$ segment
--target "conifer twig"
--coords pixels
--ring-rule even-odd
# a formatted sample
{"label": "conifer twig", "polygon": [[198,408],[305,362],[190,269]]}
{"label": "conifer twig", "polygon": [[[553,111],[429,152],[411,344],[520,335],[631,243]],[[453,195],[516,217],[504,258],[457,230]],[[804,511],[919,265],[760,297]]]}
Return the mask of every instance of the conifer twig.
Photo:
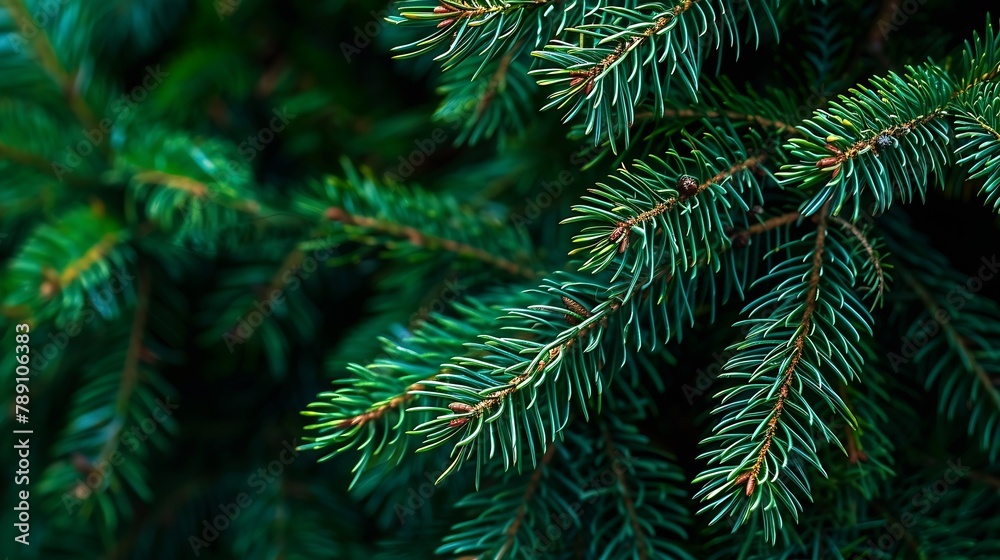
{"label": "conifer twig", "polygon": [[505,533],[506,537],[504,544],[493,560],[499,560],[505,557],[513,546],[517,533],[522,526],[527,512],[527,507],[534,496],[541,481],[543,475],[543,471],[553,458],[556,450],[556,443],[552,442],[548,446],[545,453],[534,470],[528,484],[514,520],[507,529]]}
{"label": "conifer twig", "polygon": [[[635,538],[640,560],[645,560],[649,558],[649,548],[640,522],[635,507],[634,501],[629,491],[625,477],[625,473],[617,473],[617,485],[623,501]],[[607,455],[612,462],[616,460],[615,454],[616,450],[613,443],[610,433],[605,423],[601,423],[600,427],[604,443],[604,448]]]}
{"label": "conifer twig", "polygon": [[[29,38],[40,65],[45,72],[50,75],[65,97],[71,109],[80,121],[91,130],[99,128],[95,113],[81,96],[76,84],[76,78],[65,69],[59,60],[51,41],[44,29],[36,28],[34,34]],[[33,19],[24,0],[0,0],[7,8],[11,15],[11,20],[17,22],[31,22]],[[97,148],[106,154],[110,152],[108,142],[97,143]]]}
{"label": "conifer twig", "polygon": [[611,68],[623,57],[661,31],[672,21],[688,10],[701,0],[683,0],[664,15],[655,20],[652,25],[640,34],[621,40],[616,46],[613,52],[587,70],[574,70],[569,73],[573,79],[570,83],[571,88],[583,84],[585,93],[589,94],[596,80]]}
{"label": "conifer twig", "polygon": [[849,231],[853,236],[859,240],[866,252],[870,261],[875,269],[878,280],[877,294],[877,298],[881,298],[883,294],[885,285],[884,274],[880,259],[877,256],[871,244],[862,232],[852,223],[838,216],[830,218]]}
{"label": "conifer twig", "polygon": [[[997,409],[1000,410],[1000,390],[994,387],[987,373],[968,346],[967,340],[955,328],[951,321],[939,321],[941,327],[955,343],[959,351],[967,360],[971,370],[976,376],[987,394],[989,394]],[[924,286],[910,274],[904,270],[903,275],[904,280],[912,287],[914,291],[927,308],[931,318],[937,318],[943,311]]]}
{"label": "conifer twig", "polygon": [[515,44],[501,59],[496,70],[491,77],[484,92],[477,105],[476,112],[477,118],[481,118],[484,113],[493,100],[510,67],[514,54],[520,49],[524,42],[523,38]]}
{"label": "conifer twig", "polygon": [[339,207],[328,207],[323,215],[329,220],[345,224],[374,229],[406,240],[413,245],[419,247],[440,248],[464,257],[471,258],[492,265],[513,275],[529,278],[534,278],[539,274],[535,270],[505,258],[494,255],[482,249],[450,239],[426,234],[415,228],[371,217],[354,215]]}
{"label": "conifer twig", "polygon": [[363,426],[369,422],[377,420],[381,418],[387,413],[400,408],[414,398],[416,393],[423,390],[426,387],[421,383],[414,383],[408,387],[402,394],[398,395],[371,408],[365,412],[342,420],[337,424],[337,428],[342,429],[350,428],[354,426]]}
{"label": "conifer twig", "polygon": [[[125,428],[125,423],[128,417],[128,407],[140,379],[139,362],[143,354],[144,346],[143,342],[148,318],[151,281],[148,269],[142,266],[139,271],[139,286],[136,307],[134,312],[128,347],[125,355],[115,409],[115,419],[111,425],[112,431],[108,436],[96,461],[87,465],[90,469],[95,465],[107,465],[118,448],[121,433]],[[79,498],[89,496],[90,492],[82,483],[76,486],[74,494]]]}
{"label": "conifer twig", "polygon": [[767,158],[767,153],[762,153],[748,158],[717,174],[709,179],[702,182],[692,192],[686,193],[682,192],[677,196],[661,202],[652,208],[639,214],[618,223],[616,227],[609,236],[608,241],[622,244],[623,248],[627,247],[627,233],[636,225],[650,220],[673,209],[677,204],[698,195],[713,184],[716,184],[740,172],[754,168],[764,162]]}
{"label": "conifer twig", "polygon": [[736,480],[737,485],[745,483],[747,496],[753,495],[761,468],[776,434],[779,420],[791,389],[797,367],[805,348],[805,340],[812,328],[812,315],[815,311],[821,275],[828,215],[830,202],[827,202],[820,211],[816,234],[816,239],[803,314],[793,344],[793,354],[785,371],[783,380],[764,435],[764,440],[754,464],[750,470],[740,475]]}
{"label": "conifer twig", "polygon": [[754,235],[766,232],[794,222],[800,218],[801,214],[799,211],[794,211],[770,218],[761,223],[750,225],[745,231],[749,234]]}
{"label": "conifer twig", "polygon": [[[793,125],[780,120],[771,119],[758,115],[738,112],[731,110],[719,111],[713,110],[675,109],[665,108],[662,113],[661,117],[672,118],[701,118],[716,119],[722,117],[735,121],[754,123],[762,127],[774,129],[796,136],[802,136],[802,131]],[[655,118],[656,114],[651,111],[643,111],[635,114],[636,121]]]}

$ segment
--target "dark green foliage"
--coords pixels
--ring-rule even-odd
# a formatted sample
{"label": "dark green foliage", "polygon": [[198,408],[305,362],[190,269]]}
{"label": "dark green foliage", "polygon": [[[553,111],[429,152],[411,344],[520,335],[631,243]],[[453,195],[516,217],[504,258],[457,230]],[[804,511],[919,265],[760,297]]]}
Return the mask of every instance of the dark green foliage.
{"label": "dark green foliage", "polygon": [[[1000,202],[1000,40],[986,8],[935,3],[684,0],[645,3],[596,0],[405,0],[394,2],[61,2],[6,0],[0,3],[0,321],[4,387],[30,370],[32,545],[23,558],[544,558],[657,559],[995,558],[1000,454],[1000,307],[997,303],[996,214]],[[6,391],[4,429],[18,430],[21,399]],[[6,352],[27,327],[30,351]],[[4,503],[16,503],[17,484],[5,486]],[[2,525],[15,528],[15,512],[5,505]],[[969,19],[949,26],[940,17],[955,12]],[[4,472],[15,472],[17,456],[5,453]]]}

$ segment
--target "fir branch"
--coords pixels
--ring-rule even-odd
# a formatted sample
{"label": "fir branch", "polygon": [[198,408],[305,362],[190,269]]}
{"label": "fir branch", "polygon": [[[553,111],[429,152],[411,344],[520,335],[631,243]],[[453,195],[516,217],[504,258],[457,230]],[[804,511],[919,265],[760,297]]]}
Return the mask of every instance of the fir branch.
{"label": "fir branch", "polygon": [[148,268],[142,267],[139,271],[139,286],[137,292],[137,300],[129,336],[129,343],[125,356],[115,410],[115,418],[111,423],[114,429],[109,435],[94,464],[101,465],[108,465],[112,455],[117,450],[121,434],[126,427],[130,404],[140,378],[139,361],[143,355],[144,345],[143,340],[146,334],[151,284]]}
{"label": "fir branch", "polygon": [[697,184],[690,192],[683,192],[658,204],[650,210],[645,211],[618,224],[615,229],[608,237],[608,242],[617,242],[625,246],[623,239],[627,239],[626,233],[637,225],[649,221],[662,214],[673,210],[678,203],[683,202],[690,198],[694,197],[714,184],[719,184],[740,172],[754,168],[766,160],[766,154],[760,154],[748,158],[734,165],[727,170],[721,171],[714,176]]}
{"label": "fir branch", "polygon": [[[960,414],[966,423],[968,436],[976,436],[982,449],[995,461],[1000,455],[1000,390],[991,378],[991,372],[1000,371],[1000,344],[1000,307],[993,301],[965,290],[968,277],[952,268],[945,257],[932,249],[930,243],[898,215],[892,215],[880,222],[904,274],[904,281],[911,290],[897,294],[889,301],[898,311],[892,315],[903,333],[904,348],[895,348],[887,357],[893,372],[915,371],[923,382],[925,391],[935,388],[939,391],[938,406],[941,413],[952,421]],[[908,352],[906,345],[915,345],[916,351]]]}
{"label": "fir branch", "polygon": [[84,272],[88,270],[97,263],[105,259],[114,247],[120,243],[124,237],[124,232],[108,232],[100,240],[77,259],[67,264],[63,270],[49,274],[47,279],[42,284],[40,290],[44,297],[52,297],[74,281]]}
{"label": "fir branch", "polygon": [[480,72],[479,62],[474,59],[468,59],[442,75],[437,91],[443,98],[434,115],[434,120],[453,126],[461,125],[454,144],[474,145],[482,140],[496,137],[502,146],[507,138],[521,136],[532,121],[535,110],[534,99],[537,86],[526,74],[531,61],[519,48],[523,40],[515,44],[515,48],[496,61],[489,63],[484,69],[490,73]]}
{"label": "fir branch", "polygon": [[874,269],[877,280],[877,288],[875,300],[877,302],[882,300],[886,283],[885,275],[883,269],[881,259],[863,232],[853,224],[838,216],[830,218],[834,221],[850,232],[859,242],[862,246],[868,257],[869,261]]}
{"label": "fir branch", "polygon": [[783,226],[791,224],[799,220],[801,213],[797,211],[793,211],[769,218],[761,223],[752,225],[745,230],[747,234],[754,235],[764,233]]}
{"label": "fir branch", "polygon": [[[602,282],[577,274],[561,273],[545,280],[536,293],[560,303],[554,305],[542,303],[509,311],[507,328],[521,337],[482,336],[485,341],[468,345],[467,353],[448,362],[451,370],[423,383],[428,387],[420,393],[451,404],[445,406],[414,407],[410,411],[440,413],[409,432],[426,437],[420,450],[432,450],[461,435],[452,449],[453,462],[437,480],[445,478],[478,452],[477,472],[492,454],[491,448],[500,447],[508,467],[519,463],[523,445],[534,460],[536,440],[553,439],[568,421],[568,403],[575,398],[587,413],[585,398],[606,384],[604,366],[629,347],[656,349],[671,337],[672,329],[693,306],[689,299],[697,292],[695,281],[706,277],[713,295],[718,294],[709,274],[693,273],[677,279],[665,265],[656,269],[650,277],[629,277]],[[593,299],[592,289],[602,294],[596,306],[583,306],[585,312],[566,325],[567,299],[577,303]],[[663,304],[679,297],[676,305]],[[625,332],[625,338],[608,334]],[[478,441],[482,438],[490,439],[490,445]],[[497,376],[507,379],[505,383],[498,383]],[[526,433],[518,434],[520,424]]]}
{"label": "fir branch", "polygon": [[431,249],[441,249],[494,266],[513,275],[528,278],[534,278],[539,274],[534,270],[505,258],[489,253],[483,249],[453,240],[424,233],[415,227],[407,226],[371,217],[348,214],[343,208],[335,207],[328,207],[324,213],[324,217],[328,220],[369,229],[390,234],[394,237],[404,239],[413,246]]}
{"label": "fir branch", "polygon": [[[979,363],[975,355],[970,349],[966,337],[959,333],[951,321],[941,322],[941,328],[947,333],[949,340],[953,341],[955,347],[961,355],[961,361],[974,376],[982,387],[983,393],[990,396],[993,405],[1000,413],[1000,391],[995,386],[983,367]],[[941,308],[930,294],[925,286],[918,282],[912,274],[904,271],[903,278],[911,287],[918,296],[920,300],[927,308],[931,317],[937,317],[946,316],[950,314]]]}
{"label": "fir branch", "polygon": [[727,516],[734,518],[733,530],[762,517],[765,540],[775,543],[786,511],[797,520],[802,507],[791,486],[799,488],[811,500],[811,492],[804,471],[805,463],[824,473],[817,451],[819,436],[843,449],[839,438],[821,418],[825,416],[814,407],[819,403],[854,428],[858,422],[834,387],[860,375],[864,343],[859,330],[872,334],[871,319],[854,292],[857,281],[855,257],[845,242],[851,239],[828,228],[825,205],[812,240],[808,237],[786,243],[787,257],[755,282],[769,284],[769,291],[744,307],[751,317],[737,323],[751,325],[745,340],[731,347],[737,352],[727,361],[722,377],[743,381],[718,393],[721,402],[712,412],[722,416],[712,434],[701,443],[712,447],[701,455],[711,465],[694,480],[705,484],[695,497],[708,502],[700,511],[718,510],[711,524]]}
{"label": "fir branch", "polygon": [[473,560],[517,558],[526,558],[544,551],[550,553],[562,548],[555,543],[541,541],[539,537],[553,520],[578,515],[569,505],[575,497],[570,481],[558,472],[566,468],[566,463],[577,458],[563,443],[550,443],[536,465],[529,471],[491,467],[490,472],[496,483],[487,488],[471,491],[454,505],[462,514],[437,550],[437,554]]}
{"label": "fir branch", "polygon": [[191,178],[176,175],[153,170],[147,170],[136,173],[133,177],[134,180],[141,182],[162,185],[184,191],[195,197],[204,199],[209,196],[210,189],[205,183]]}
{"label": "fir branch", "polygon": [[965,47],[962,51],[962,63],[957,87],[952,94],[952,99],[959,99],[979,86],[995,80],[1000,76],[1000,36],[993,30],[993,22],[987,17],[985,33],[981,36],[974,30],[972,39],[965,42]]}
{"label": "fir branch", "polygon": [[[61,64],[50,39],[44,28],[36,28],[34,33],[29,39],[41,67],[53,80],[67,100],[70,108],[82,124],[86,126],[88,130],[100,129],[94,112],[89,106],[78,90],[76,77],[70,74]],[[34,21],[24,0],[2,0],[10,14],[13,21],[22,22],[30,22]],[[96,145],[98,149],[107,155],[111,152],[107,142]]]}
{"label": "fir branch", "polygon": [[[54,318],[58,326],[78,317],[93,290],[108,287],[115,274],[126,269],[126,264],[134,259],[134,252],[127,242],[131,237],[131,233],[115,220],[105,215],[103,204],[98,202],[88,207],[80,206],[64,213],[55,225],[42,224],[36,228],[8,267],[11,274],[6,297],[3,301],[6,313],[24,317],[32,324],[38,324]],[[117,301],[113,299],[95,307],[96,311],[107,320],[118,313]],[[126,283],[111,291],[127,298],[131,292],[131,288]]]}
{"label": "fir branch", "polygon": [[[707,134],[699,139],[687,136],[683,142],[690,156],[681,155],[675,148],[668,151],[663,158],[651,157],[650,162],[636,161],[631,170],[624,167],[611,177],[614,183],[596,185],[584,199],[587,204],[573,207],[578,213],[562,223],[590,222],[573,241],[584,245],[573,250],[571,254],[586,251],[591,254],[581,270],[603,271],[615,261],[618,265],[616,275],[627,274],[633,277],[652,275],[658,267],[665,266],[671,274],[688,269],[703,259],[717,269],[721,262],[713,256],[732,242],[724,233],[728,229],[747,229],[746,215],[733,219],[729,211],[735,206],[747,211],[761,199],[762,186],[771,176],[763,164],[776,155],[761,148],[763,141],[753,130],[744,140],[727,125],[719,135]],[[656,239],[661,233],[666,239]],[[617,255],[625,256],[616,262]]]}
{"label": "fir branch", "polygon": [[493,101],[497,94],[498,89],[505,80],[512,61],[515,54],[523,43],[522,39],[506,54],[502,57],[496,69],[490,79],[476,106],[476,114],[477,118],[481,118],[486,110]]}
{"label": "fir branch", "polygon": [[866,190],[874,193],[876,214],[888,208],[897,192],[905,202],[923,194],[931,173],[941,173],[951,162],[953,154],[945,147],[951,136],[945,117],[972,92],[1000,77],[1000,43],[988,21],[986,37],[980,42],[978,35],[963,50],[963,69],[957,78],[933,63],[908,68],[905,75],[890,73],[884,78],[872,78],[870,87],[860,86],[852,91],[852,96],[841,96],[841,103],[833,103],[829,110],[821,110],[800,126],[808,131],[807,137],[790,139],[788,148],[801,162],[784,166],[780,174],[783,183],[816,192],[802,209],[804,215],[814,214],[826,201],[833,201],[832,214],[837,216],[847,200],[854,198],[853,221],[858,218],[861,208],[860,195]]}
{"label": "fir branch", "polygon": [[[627,514],[628,520],[631,525],[636,542],[636,547],[638,554],[640,560],[646,560],[649,556],[649,549],[636,510],[633,498],[630,494],[628,487],[628,482],[625,478],[625,474],[623,473],[617,477],[617,487],[624,503]],[[616,450],[609,430],[606,424],[602,423],[600,428],[604,444],[604,450],[609,460],[609,464],[616,460]]]}
{"label": "fir branch", "polygon": [[494,560],[499,560],[503,558],[512,550],[516,536],[524,523],[528,505],[535,496],[536,491],[542,478],[544,470],[553,459],[557,446],[553,442],[544,454],[532,474],[524,493],[521,504],[518,508],[515,518],[508,527],[505,532],[506,538],[503,545],[500,550],[494,558]]}
{"label": "fir branch", "polygon": [[839,168],[845,161],[858,158],[861,154],[879,150],[879,143],[884,143],[886,138],[900,138],[912,132],[918,127],[938,118],[944,115],[944,108],[939,108],[928,114],[915,117],[904,123],[890,125],[878,131],[866,138],[857,141],[846,149],[842,150],[832,145],[827,149],[835,155],[816,161],[816,167],[822,169],[833,169],[834,178],[839,171]]}
{"label": "fir branch", "polygon": [[[429,388],[430,384],[452,370],[447,362],[451,357],[464,351],[463,342],[491,328],[502,311],[498,303],[492,302],[494,295],[485,299],[468,299],[455,306],[456,318],[431,315],[407,337],[400,340],[380,339],[383,354],[364,366],[352,364],[348,367],[353,377],[340,381],[336,391],[320,394],[321,401],[312,403],[302,414],[320,420],[306,428],[320,432],[317,437],[306,438],[304,449],[334,448],[323,460],[352,448],[361,451],[356,470],[355,484],[368,464],[377,456],[388,461],[401,458],[407,447],[406,432],[425,416],[411,411],[404,405],[414,404]],[[502,300],[508,304],[527,299],[527,295]],[[377,438],[383,440],[378,446],[368,445]]]}
{"label": "fir branch", "polygon": [[[607,412],[603,413],[597,428],[584,433],[577,431],[567,433],[567,445],[580,448],[580,457],[572,471],[578,480],[592,479],[583,488],[579,497],[587,502],[585,531],[589,534],[584,557],[612,560],[645,559],[694,560],[687,550],[689,513],[684,503],[686,493],[682,486],[684,477],[673,456],[665,452],[640,433],[636,426],[644,416],[639,412],[643,405],[627,398],[610,398]],[[613,480],[605,480],[608,473]]]}
{"label": "fir branch", "polygon": [[526,278],[536,277],[540,272],[526,264],[533,250],[530,241],[524,234],[493,216],[471,211],[453,196],[432,194],[416,187],[404,188],[394,183],[377,184],[370,175],[361,175],[345,162],[346,179],[332,177],[296,197],[294,208],[306,218],[341,224],[341,228],[328,232],[330,244],[360,243],[370,246],[384,246],[411,259],[414,253],[458,257],[458,261],[485,263],[509,274]]}
{"label": "fir branch", "polygon": [[380,420],[388,413],[402,409],[408,403],[415,398],[416,394],[423,390],[426,387],[420,383],[414,383],[407,387],[403,393],[392,397],[387,401],[376,404],[371,408],[365,412],[343,419],[335,426],[340,429],[346,429],[354,427],[364,427],[367,423]]}
{"label": "fir branch", "polygon": [[674,20],[697,4],[700,0],[683,0],[672,8],[656,16],[648,26],[640,33],[633,34],[617,42],[611,52],[599,62],[589,68],[576,69],[569,73],[572,78],[570,87],[580,87],[588,95],[592,89],[595,81],[603,76],[624,57],[654,36],[662,32]]}
{"label": "fir branch", "polygon": [[723,118],[735,122],[745,122],[755,124],[764,128],[769,128],[795,136],[803,134],[797,127],[781,120],[768,118],[761,115],[741,113],[733,110],[725,110],[721,111],[709,109],[681,108],[666,108],[658,115],[651,111],[636,112],[636,120],[648,120],[661,118],[674,119],[690,119],[694,120]]}
{"label": "fir branch", "polygon": [[[402,52],[398,57],[411,57],[421,55],[442,47],[447,48],[434,58],[441,61],[445,70],[451,69],[474,55],[481,57],[476,76],[493,60],[502,53],[514,53],[530,40],[532,44],[545,41],[552,34],[558,33],[561,28],[558,23],[553,29],[544,19],[545,7],[558,5],[563,0],[471,0],[467,1],[447,0],[405,0],[399,8],[400,15],[387,18],[391,23],[402,25],[434,26],[436,30],[428,37],[393,49]],[[533,27],[529,18],[532,14],[537,16],[536,37],[529,39]],[[564,8],[568,11],[585,9],[576,2],[568,2]]]}
{"label": "fir branch", "polygon": [[8,160],[25,166],[34,168],[49,175],[53,175],[54,173],[51,163],[43,157],[36,154],[30,153],[4,143],[0,141],[0,158]]}
{"label": "fir branch", "polygon": [[812,331],[812,317],[815,310],[822,268],[827,226],[826,217],[829,208],[828,206],[820,213],[816,233],[816,238],[805,296],[805,301],[796,336],[793,343],[793,350],[785,368],[782,382],[778,390],[778,396],[773,407],[756,460],[748,473],[744,473],[736,478],[736,484],[745,484],[747,497],[752,495],[756,486],[762,465],[770,449],[777,430],[778,423],[790,391],[797,367],[802,357],[805,341]]}
{"label": "fir branch", "polygon": [[774,26],[772,2],[741,4],[741,10],[734,10],[724,2],[716,0],[683,0],[669,4],[656,3],[619,7],[606,6],[594,12],[604,17],[599,21],[566,29],[580,37],[579,46],[570,41],[555,40],[533,54],[554,67],[534,70],[532,74],[541,75],[539,85],[554,85],[564,88],[549,95],[550,101],[544,108],[568,108],[563,120],[569,120],[582,113],[585,121],[584,132],[592,137],[595,146],[607,141],[616,154],[619,148],[618,135],[623,136],[625,147],[630,143],[629,130],[635,121],[635,108],[651,96],[655,115],[663,114],[671,81],[679,83],[688,97],[696,98],[702,61],[709,49],[720,48],[723,35],[735,40],[737,19],[745,15],[750,21],[750,34],[757,36],[757,22],[768,20]]}
{"label": "fir branch", "polygon": [[997,112],[1000,95],[1000,82],[993,82],[977,88],[966,95],[956,116],[956,137],[964,142],[959,146],[957,153],[960,157],[957,163],[969,165],[970,179],[983,178],[983,184],[980,192],[985,195],[985,203],[993,205],[994,210],[1000,211],[1000,131],[1000,117]]}

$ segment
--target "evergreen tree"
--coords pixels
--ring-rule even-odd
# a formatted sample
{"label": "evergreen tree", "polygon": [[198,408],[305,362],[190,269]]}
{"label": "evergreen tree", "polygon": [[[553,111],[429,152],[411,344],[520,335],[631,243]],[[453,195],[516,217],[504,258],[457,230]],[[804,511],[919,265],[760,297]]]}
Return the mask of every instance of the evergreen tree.
{"label": "evergreen tree", "polygon": [[1000,37],[987,8],[936,1],[676,0],[669,2],[582,0],[451,0],[244,2],[0,1],[0,321],[6,433],[3,548],[14,558],[593,558],[598,559],[999,558],[1000,544],[1000,283],[996,283],[1000,192]]}

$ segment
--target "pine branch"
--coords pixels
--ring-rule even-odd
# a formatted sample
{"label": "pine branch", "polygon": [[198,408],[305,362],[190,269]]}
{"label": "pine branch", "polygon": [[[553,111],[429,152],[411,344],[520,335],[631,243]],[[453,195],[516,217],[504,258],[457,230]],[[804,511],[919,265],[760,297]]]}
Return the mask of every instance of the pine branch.
{"label": "pine branch", "polygon": [[[418,402],[431,383],[449,371],[448,359],[465,351],[463,343],[492,328],[502,310],[498,301],[472,299],[455,306],[458,317],[431,316],[408,336],[400,340],[381,339],[383,354],[365,366],[352,364],[347,368],[353,377],[337,382],[338,390],[319,394],[320,400],[309,405],[303,415],[317,418],[318,422],[306,428],[319,431],[316,437],[307,438],[303,449],[332,449],[321,461],[351,449],[361,452],[355,469],[356,475],[352,485],[356,484],[367,466],[376,458],[389,462],[399,462],[406,453],[408,441],[406,434],[426,416],[408,409],[406,405]],[[508,305],[519,300],[515,297],[502,299]]]}
{"label": "pine branch", "polygon": [[[442,62],[445,71],[473,56],[482,57],[475,78],[494,58],[517,52],[522,45],[543,43],[551,36],[559,33],[570,13],[563,14],[563,23],[551,24],[545,14],[552,10],[581,13],[585,10],[585,2],[568,2],[563,6],[560,0],[403,0],[399,9],[400,15],[387,18],[391,23],[403,25],[435,26],[436,30],[428,37],[393,49],[404,52],[398,57],[414,57],[445,47],[444,51],[434,58]],[[537,34],[531,38],[533,29]]]}
{"label": "pine branch", "polygon": [[1000,82],[993,82],[969,90],[956,117],[956,138],[966,141],[958,148],[957,154],[961,156],[957,163],[969,165],[969,177],[973,179],[980,178],[984,181],[980,193],[985,195],[985,203],[993,205],[995,210],[1000,211],[1000,131],[1000,120],[997,109],[1000,96]]}
{"label": "pine branch", "polygon": [[[655,351],[678,331],[684,318],[693,318],[699,283],[705,282],[711,308],[727,297],[738,281],[728,277],[725,290],[717,290],[713,274],[692,271],[682,276],[673,276],[665,265],[648,277],[596,278],[592,275],[559,273],[545,280],[540,288],[529,292],[545,299],[525,308],[512,308],[508,314],[510,337],[483,336],[481,342],[467,344],[466,353],[449,361],[449,371],[424,382],[421,394],[436,398],[449,406],[416,407],[409,410],[439,414],[410,432],[425,437],[421,451],[433,449],[459,438],[452,448],[453,462],[438,479],[443,479],[475,455],[477,474],[499,448],[508,467],[518,464],[525,455],[535,464],[536,442],[554,439],[569,419],[571,402],[575,400],[587,417],[587,399],[607,385],[614,370],[606,371],[606,366],[617,368],[627,364],[626,349],[637,348]],[[726,271],[743,268],[735,259],[727,262]],[[594,300],[594,294],[601,294],[596,305],[580,303]]]}
{"label": "pine branch", "polygon": [[668,119],[686,119],[695,120],[724,118],[733,122],[744,122],[758,125],[764,128],[769,128],[795,136],[802,134],[795,126],[780,120],[767,118],[761,115],[741,113],[733,110],[718,111],[709,109],[683,108],[673,109],[669,108],[663,110],[662,114],[657,115],[650,111],[636,112],[636,120],[663,118]]}
{"label": "pine branch", "polygon": [[491,469],[497,482],[489,488],[473,491],[458,501],[454,508],[468,512],[461,516],[464,520],[453,525],[436,552],[442,555],[462,554],[461,558],[472,560],[523,558],[536,556],[539,550],[554,552],[551,546],[543,546],[538,537],[544,534],[553,520],[574,515],[568,507],[574,497],[566,485],[567,481],[557,473],[566,460],[564,452],[560,453],[562,444],[549,444],[546,451],[532,470],[526,473],[516,470]]}
{"label": "pine branch", "polygon": [[874,283],[876,287],[874,301],[873,305],[877,305],[883,300],[887,275],[884,270],[882,263],[882,258],[871,242],[859,228],[850,222],[840,217],[832,217],[831,220],[850,232],[861,245],[867,256],[872,269],[874,273]]}
{"label": "pine branch", "polygon": [[531,72],[542,76],[538,85],[552,85],[564,88],[553,93],[545,109],[567,107],[565,122],[582,113],[585,121],[585,133],[594,137],[594,146],[608,140],[614,152],[618,151],[618,136],[624,136],[625,147],[629,144],[629,129],[636,119],[635,108],[651,96],[655,115],[663,115],[666,96],[672,80],[679,83],[688,97],[696,98],[702,61],[710,49],[720,49],[723,35],[735,39],[737,18],[747,15],[751,23],[750,35],[758,37],[757,21],[769,20],[775,26],[769,2],[740,5],[746,10],[732,10],[723,2],[715,0],[683,0],[670,4],[653,3],[634,7],[603,7],[599,12],[606,16],[600,21],[567,29],[567,33],[578,34],[581,44],[556,39],[533,55],[553,64],[555,68],[543,68]]}
{"label": "pine branch", "polygon": [[[627,479],[626,481],[623,475],[619,475],[617,482],[617,486],[622,498],[627,514],[628,521],[631,526],[635,540],[635,547],[638,553],[640,560],[646,560],[649,556],[649,549],[639,521],[635,506],[634,501],[629,492]],[[610,462],[616,461],[616,450],[607,427],[605,424],[601,424],[601,431],[604,443],[605,452]]]}
{"label": "pine branch", "polygon": [[758,481],[761,468],[774,440],[781,414],[795,378],[796,368],[802,358],[806,337],[812,332],[812,316],[815,311],[821,271],[823,266],[823,255],[827,229],[825,217],[829,209],[825,209],[820,215],[815,237],[815,246],[813,250],[811,268],[809,272],[804,305],[796,336],[793,343],[793,349],[783,375],[783,380],[778,391],[778,396],[773,407],[756,460],[748,473],[744,473],[737,477],[736,484],[745,483],[747,497],[752,495]]}
{"label": "pine branch", "polygon": [[[37,28],[29,39],[40,66],[52,79],[66,99],[70,108],[84,126],[89,130],[99,129],[95,113],[80,94],[77,84],[77,77],[69,73],[63,66],[44,27]],[[24,0],[2,0],[13,21],[22,22],[30,22],[34,21]],[[100,143],[96,147],[106,155],[110,154],[109,143]]]}
{"label": "pine branch", "polygon": [[963,51],[964,63],[957,78],[931,63],[909,68],[903,76],[891,72],[884,78],[872,78],[870,88],[861,85],[852,91],[852,96],[843,96],[827,110],[821,110],[800,126],[808,132],[807,137],[791,139],[787,147],[801,162],[784,166],[779,174],[784,186],[792,186],[816,192],[802,208],[803,215],[811,215],[828,201],[832,201],[832,215],[838,215],[849,198],[855,200],[851,221],[857,220],[863,204],[861,194],[869,190],[874,197],[874,213],[881,213],[889,207],[897,192],[904,202],[923,195],[932,174],[940,174],[953,163],[953,151],[946,148],[951,136],[949,124],[944,118],[973,92],[995,80],[1000,74],[1000,39],[995,37],[989,21],[983,41],[976,35]]}
{"label": "pine branch", "polygon": [[34,325],[54,318],[58,326],[77,318],[91,296],[102,289],[116,296],[95,306],[95,311],[108,320],[117,314],[117,300],[130,294],[132,290],[129,284],[114,276],[124,271],[127,278],[127,264],[134,260],[134,252],[127,242],[131,235],[116,221],[106,215],[102,204],[96,204],[91,207],[78,207],[64,214],[55,226],[44,224],[37,227],[23,245],[19,253],[8,267],[9,288],[3,303],[6,312],[23,318]]}
{"label": "pine branch", "polygon": [[532,278],[539,273],[526,264],[533,250],[526,237],[492,217],[469,211],[454,197],[432,194],[417,188],[404,189],[396,184],[378,185],[369,177],[360,175],[348,166],[346,180],[332,178],[294,200],[295,209],[310,219],[318,218],[345,226],[340,230],[331,231],[330,243],[361,242],[370,245],[384,245],[408,257],[414,253],[449,254],[462,260],[484,263],[513,276]]}
{"label": "pine branch", "polygon": [[756,283],[777,283],[776,287],[745,307],[751,317],[737,324],[751,325],[745,341],[733,347],[736,353],[727,363],[722,377],[746,382],[719,392],[720,404],[712,413],[722,416],[713,434],[701,443],[713,447],[701,455],[711,466],[694,480],[705,484],[695,497],[708,502],[701,511],[717,510],[713,523],[726,516],[734,517],[734,530],[750,521],[752,513],[762,517],[765,540],[775,543],[785,509],[797,520],[802,506],[788,483],[811,495],[803,467],[806,462],[825,474],[817,456],[817,436],[841,446],[837,435],[820,418],[826,417],[813,407],[819,403],[854,427],[858,423],[834,387],[859,375],[863,359],[860,352],[864,344],[855,324],[871,333],[871,319],[854,293],[857,278],[851,252],[842,238],[829,228],[823,209],[810,245],[806,239],[788,242],[789,257]]}
{"label": "pine branch", "polygon": [[657,448],[634,426],[643,416],[635,414],[630,402],[620,400],[610,401],[609,412],[603,415],[598,427],[585,434],[568,434],[568,444],[581,446],[581,463],[572,470],[578,480],[590,480],[581,493],[588,522],[587,531],[591,537],[585,549],[586,557],[622,560],[638,558],[688,560],[693,558],[687,549],[690,514],[686,505],[686,491],[681,487],[684,477],[673,456]]}

